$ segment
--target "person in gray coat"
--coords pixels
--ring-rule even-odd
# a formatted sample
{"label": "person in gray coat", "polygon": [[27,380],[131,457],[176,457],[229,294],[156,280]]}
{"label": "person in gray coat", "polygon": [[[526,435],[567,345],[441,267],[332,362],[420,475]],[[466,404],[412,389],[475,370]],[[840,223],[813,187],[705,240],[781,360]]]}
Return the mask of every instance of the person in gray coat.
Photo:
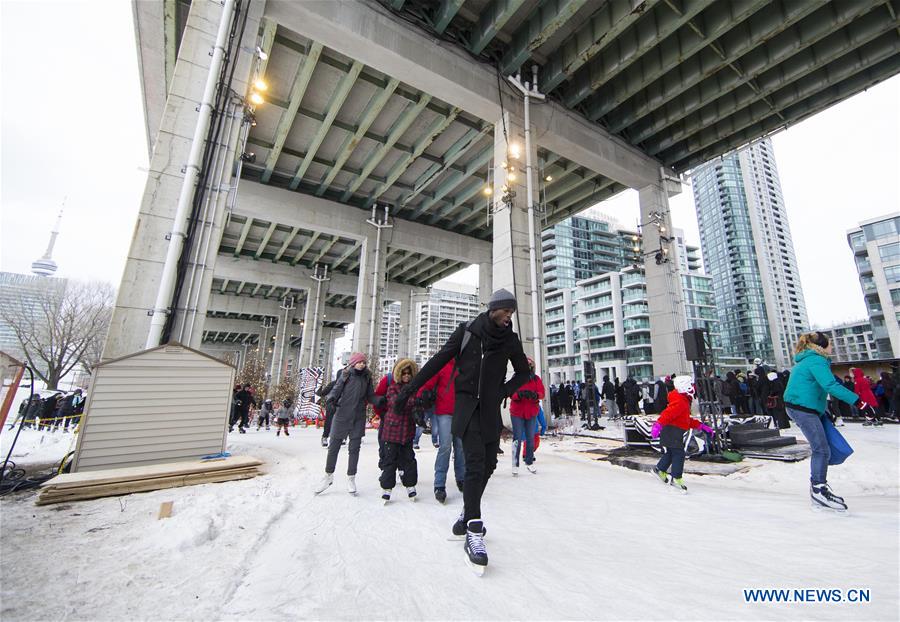
{"label": "person in gray coat", "polygon": [[348,452],[348,492],[356,494],[356,477],[361,441],[365,433],[367,403],[383,408],[384,397],[375,395],[370,371],[367,367],[366,356],[358,352],[351,354],[348,367],[343,371],[325,401],[335,409],[330,432],[324,478],[314,492],[319,495],[333,483],[338,454],[343,441],[349,437]]}

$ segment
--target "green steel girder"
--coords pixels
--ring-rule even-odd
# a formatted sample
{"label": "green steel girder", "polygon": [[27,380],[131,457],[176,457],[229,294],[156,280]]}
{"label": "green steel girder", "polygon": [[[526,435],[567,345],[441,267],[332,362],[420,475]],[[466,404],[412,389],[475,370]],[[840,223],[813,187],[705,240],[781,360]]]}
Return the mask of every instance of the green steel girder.
{"label": "green steel girder", "polygon": [[261,177],[262,183],[267,183],[270,178],[295,118],[303,97],[308,86],[323,46],[318,43],[313,43],[307,56],[301,62],[293,84],[287,109],[283,113],[276,130],[272,148],[265,162],[265,169]]}
{"label": "green steel girder", "polygon": [[811,95],[817,91],[815,80],[807,79],[812,73],[818,79],[833,83],[847,78],[858,71],[855,60],[856,55],[874,65],[899,51],[900,38],[893,32],[897,27],[886,19],[887,12],[875,11],[854,23],[794,55],[781,64],[759,75],[754,82],[757,88],[732,89],[689,116],[681,123],[667,131],[659,139],[644,142],[647,153],[658,153],[699,132],[706,127],[734,115],[762,100],[771,107],[777,105],[777,100],[782,99],[785,88],[791,87],[789,93],[794,97]]}
{"label": "green steel girder", "polygon": [[453,213],[474,197],[483,192],[483,184],[480,180],[460,193],[453,196],[452,203],[440,210],[434,212],[427,224],[434,225],[443,219],[452,216]]}
{"label": "green steel girder", "polygon": [[237,243],[233,252],[234,257],[239,257],[241,251],[253,224],[254,218],[247,218],[244,223]]}
{"label": "green steel girder", "polygon": [[419,270],[408,279],[415,282],[423,281],[426,282],[435,276],[450,269],[459,264],[457,261],[449,259],[444,259],[431,266],[427,266],[424,268]]}
{"label": "green steel girder", "polygon": [[334,236],[330,241],[324,244],[322,249],[319,253],[308,265],[313,266],[321,261],[334,247],[334,246],[338,244],[340,240],[340,236]]}
{"label": "green steel girder", "polygon": [[376,119],[399,84],[399,80],[391,79],[384,88],[373,95],[362,114],[362,118],[355,130],[346,137],[340,148],[334,164],[329,170],[316,191],[316,196],[322,196],[344,165]]}
{"label": "green steel girder", "polygon": [[417,104],[409,104],[399,116],[393,125],[384,143],[374,150],[364,164],[362,172],[358,175],[345,191],[341,198],[341,202],[346,202],[369,176],[375,168],[379,164],[402,135],[418,117],[431,99],[431,95],[423,93]]}
{"label": "green steel girder", "polygon": [[247,283],[246,281],[241,281],[237,286],[235,292],[236,295],[240,296],[242,290]]}
{"label": "green steel girder", "polygon": [[325,118],[319,127],[307,150],[306,155],[296,170],[288,188],[296,189],[312,162],[315,155],[331,128],[333,123],[357,79],[363,67],[362,62],[356,61],[352,66],[350,71],[342,77],[337,87],[332,94],[326,107],[327,112]]}
{"label": "green steel girder", "polygon": [[576,169],[560,179],[558,183],[553,184],[548,190],[545,190],[544,201],[545,204],[553,203],[558,199],[568,193],[585,183],[593,180],[594,174],[589,171],[586,172]]}
{"label": "green steel girder", "polygon": [[513,34],[511,43],[507,47],[500,62],[500,72],[505,75],[516,73],[530,57],[532,52],[541,46],[583,7],[587,0],[544,0],[524,24]]}
{"label": "green steel girder", "polygon": [[357,251],[361,245],[361,241],[355,241],[350,246],[331,266],[334,271],[337,267],[341,264]]}
{"label": "green steel girder", "polygon": [[260,242],[256,251],[254,254],[254,259],[259,260],[264,251],[267,245],[278,224],[276,223],[272,222],[268,227]]}
{"label": "green steel girder", "polygon": [[425,262],[434,260],[433,257],[426,255],[419,255],[417,259],[415,259],[396,274],[397,280],[409,282],[404,275],[411,274]]}
{"label": "green steel girder", "polygon": [[365,204],[366,208],[371,207],[379,197],[393,185],[413,163],[437,138],[440,134],[447,129],[461,112],[460,108],[454,108],[448,117],[436,117],[426,129],[424,135],[415,145],[412,153],[402,155],[395,163],[387,173],[386,180],[377,187],[370,195]]}
{"label": "green steel girder", "polygon": [[178,0],[164,0],[163,4],[163,9],[164,71],[165,88],[167,92],[171,86],[177,60],[178,38],[177,26],[178,4]]}
{"label": "green steel girder", "polygon": [[598,187],[591,196],[579,202],[571,204],[565,208],[556,211],[548,218],[546,226],[551,226],[569,217],[577,214],[588,208],[613,196],[628,188],[610,180]]}
{"label": "green steel girder", "polygon": [[258,66],[258,76],[265,78],[268,63],[271,56],[272,49],[277,33],[277,22],[266,17],[263,17],[260,22],[260,29],[261,33],[259,46],[266,56],[265,61],[261,58],[257,58]]}
{"label": "green steel girder", "polygon": [[[714,4],[690,22],[691,28],[678,31],[657,45],[652,52],[645,55],[629,70],[604,88],[587,106],[589,118],[595,120],[606,115],[658,79],[666,79],[670,73],[681,73],[681,63],[691,62],[691,67],[696,67],[701,74],[709,75],[725,64],[721,52],[732,47],[716,41],[721,37],[727,38],[728,33],[747,20],[752,20],[767,11],[759,11],[770,0],[745,0],[741,2],[722,2]],[[798,2],[787,0],[800,7],[815,6],[813,2]],[[813,10],[804,8],[797,11],[797,15]]]}
{"label": "green steel girder", "polygon": [[588,180],[573,191],[559,198],[555,203],[557,206],[557,210],[564,210],[581,201],[588,200],[602,189],[604,178],[600,174]]}
{"label": "green steel girder", "polygon": [[759,101],[703,129],[665,153],[668,161],[681,161],[696,153],[708,153],[711,148],[725,141],[731,142],[731,137],[742,137],[755,128],[765,124],[774,115],[783,115],[782,125],[796,122],[795,111],[802,110],[801,117],[809,116],[803,108],[807,101],[812,102],[823,98],[831,101],[829,95],[834,92],[857,91],[859,82],[868,86],[871,82],[867,68],[872,68],[874,75],[879,75],[882,68],[900,66],[900,41],[890,30],[885,38],[870,46],[864,46],[844,56],[837,62],[823,68],[787,86],[772,97],[772,102]]}
{"label": "green steel girder", "polygon": [[445,269],[430,276],[423,280],[423,285],[430,285],[443,279],[453,273],[457,272],[467,265],[460,262],[456,262]]}
{"label": "green steel girder", "polygon": [[715,0],[668,0],[642,16],[636,23],[617,38],[617,43],[593,59],[579,70],[566,90],[564,101],[567,107],[572,108],[586,99],[661,41],[677,30]]}
{"label": "green steel girder", "polygon": [[433,21],[433,28],[439,33],[443,33],[446,28],[450,23],[466,0],[442,0],[441,4],[434,16]]}
{"label": "green steel girder", "polygon": [[412,220],[416,220],[425,212],[433,207],[463,181],[489,162],[493,156],[494,146],[490,145],[480,152],[472,161],[468,163],[463,173],[451,173],[444,182],[435,190],[434,197],[421,203],[413,212]]}
{"label": "green steel girder", "polygon": [[[786,30],[776,36],[769,30],[765,39],[756,42],[758,46],[748,50],[744,45],[739,48],[742,54],[739,62],[742,74],[735,71],[717,72],[702,80],[693,81],[696,85],[674,101],[667,100],[665,107],[661,107],[646,122],[638,124],[629,135],[636,142],[644,142],[664,129],[696,112],[725,95],[731,94],[753,77],[757,80],[764,80],[763,75],[769,71],[778,71],[778,65],[810,46],[814,46],[817,52],[828,54],[828,48],[822,49],[818,42],[833,41],[835,36],[840,37],[840,31],[828,36],[832,32],[831,21],[817,18],[818,13],[803,23],[803,28]],[[866,3],[856,2],[844,7],[852,10],[848,13],[843,9],[833,17],[843,27],[858,29],[852,21],[859,16],[858,9],[866,7]],[[828,5],[821,12],[837,11],[837,5]],[[871,13],[862,20],[870,21],[875,13]],[[737,55],[729,55],[729,62],[737,60]],[[764,11],[763,14],[771,15],[774,11]],[[774,21],[774,26],[778,27],[779,21]],[[659,118],[666,120],[660,125]]]}
{"label": "green steel girder", "polygon": [[402,9],[404,4],[405,4],[405,0],[390,0],[391,7],[396,10],[398,11]]}
{"label": "green steel girder", "polygon": [[404,250],[399,250],[397,253],[398,257],[391,263],[389,265],[386,261],[386,274],[390,274],[399,266],[405,261],[409,259],[411,252]]}
{"label": "green steel girder", "polygon": [[292,266],[296,266],[302,259],[309,250],[318,239],[322,235],[318,232],[313,232],[310,238],[298,252],[292,260],[291,263]]}
{"label": "green steel girder", "polygon": [[273,263],[277,263],[285,253],[287,249],[296,237],[301,228],[296,226],[291,229],[291,231],[285,238],[282,244],[277,252],[272,259]]}
{"label": "green steel girder", "polygon": [[219,291],[221,294],[225,294],[227,289],[230,282],[229,279],[223,279],[223,280],[220,286]]}
{"label": "green steel girder", "polygon": [[587,23],[565,40],[544,66],[539,84],[542,91],[548,93],[555,89],[584,64],[602,51],[647,11],[653,8],[658,0],[610,0],[600,10],[590,17]]}
{"label": "green steel girder", "polygon": [[469,45],[470,51],[477,55],[481,53],[484,49],[502,29],[505,24],[509,21],[523,4],[525,0],[492,0],[489,5],[481,12],[478,22],[470,36]]}
{"label": "green steel girder", "polygon": [[479,131],[470,129],[447,150],[440,163],[433,163],[413,184],[413,189],[402,196],[399,202],[401,207],[406,206],[411,199],[419,195],[429,185],[444,172],[449,169],[479,141],[484,136],[492,131],[492,126],[487,125]]}
{"label": "green steel girder", "polygon": [[845,99],[889,78],[900,71],[900,57],[896,55],[874,66],[867,68],[853,77],[838,84],[830,86],[809,99],[795,103],[781,111],[788,120],[786,123],[773,114],[749,127],[716,143],[703,152],[693,152],[682,159],[672,162],[677,166],[676,171],[681,171],[706,161],[718,154],[725,153],[748,143],[757,138],[774,132],[811,116],[841,100]]}
{"label": "green steel girder", "polygon": [[[408,270],[400,275],[407,282],[416,282],[419,276],[433,271],[438,268],[445,269],[450,264],[456,263],[454,260],[446,259],[437,260],[433,257],[425,256],[422,262],[412,271]],[[431,262],[427,265],[421,265],[426,262]],[[403,277],[404,274],[409,274],[409,276]]]}
{"label": "green steel girder", "polygon": [[250,295],[250,297],[255,297],[262,285],[263,284],[257,284],[253,290]]}

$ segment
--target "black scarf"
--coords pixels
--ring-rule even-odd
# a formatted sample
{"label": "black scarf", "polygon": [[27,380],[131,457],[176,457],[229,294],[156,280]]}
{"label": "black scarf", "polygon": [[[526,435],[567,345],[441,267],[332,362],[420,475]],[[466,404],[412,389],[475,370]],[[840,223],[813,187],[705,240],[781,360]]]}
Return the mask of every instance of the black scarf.
{"label": "black scarf", "polygon": [[487,312],[479,315],[470,327],[470,331],[479,338],[482,342],[485,355],[504,349],[506,340],[512,329],[509,325],[501,327],[490,319]]}

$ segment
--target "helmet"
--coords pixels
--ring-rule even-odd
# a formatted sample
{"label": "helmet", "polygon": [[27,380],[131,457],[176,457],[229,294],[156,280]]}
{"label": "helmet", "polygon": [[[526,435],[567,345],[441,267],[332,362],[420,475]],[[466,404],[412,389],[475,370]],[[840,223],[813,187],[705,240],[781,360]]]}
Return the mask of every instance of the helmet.
{"label": "helmet", "polygon": [[755,358],[753,362],[754,364],[758,366],[759,365],[763,362],[762,361],[760,358]]}
{"label": "helmet", "polygon": [[693,397],[695,392],[693,382],[693,378],[690,376],[684,375],[682,376],[677,376],[674,380],[675,390],[680,393],[686,394]]}

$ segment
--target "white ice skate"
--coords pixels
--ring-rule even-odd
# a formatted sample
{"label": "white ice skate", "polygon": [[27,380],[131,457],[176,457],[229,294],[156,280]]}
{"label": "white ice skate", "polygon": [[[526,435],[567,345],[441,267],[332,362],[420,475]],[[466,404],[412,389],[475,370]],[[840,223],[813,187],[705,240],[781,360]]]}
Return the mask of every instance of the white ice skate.
{"label": "white ice skate", "polygon": [[813,509],[818,510],[829,510],[841,513],[845,513],[849,510],[844,499],[834,494],[827,483],[811,485],[810,494]]}
{"label": "white ice skate", "polygon": [[387,505],[390,502],[392,490],[390,489],[382,489],[382,495],[381,497],[383,501],[383,505]]}
{"label": "white ice skate", "polygon": [[322,480],[317,486],[314,491],[316,495],[320,494],[333,484],[334,475],[330,473],[326,473]]}
{"label": "white ice skate", "polygon": [[416,501],[417,492],[414,486],[412,487],[407,487],[406,489],[408,494],[408,498],[412,501]]}
{"label": "white ice skate", "polygon": [[536,465],[532,464],[528,465],[527,463],[526,468],[530,473],[535,474],[537,473]]}
{"label": "white ice skate", "polygon": [[348,476],[347,487],[349,493],[353,495],[357,495],[357,488],[355,480],[355,476]]}
{"label": "white ice skate", "polygon": [[518,476],[519,472],[519,468],[517,465],[513,465],[512,468],[512,475],[514,476]]}

